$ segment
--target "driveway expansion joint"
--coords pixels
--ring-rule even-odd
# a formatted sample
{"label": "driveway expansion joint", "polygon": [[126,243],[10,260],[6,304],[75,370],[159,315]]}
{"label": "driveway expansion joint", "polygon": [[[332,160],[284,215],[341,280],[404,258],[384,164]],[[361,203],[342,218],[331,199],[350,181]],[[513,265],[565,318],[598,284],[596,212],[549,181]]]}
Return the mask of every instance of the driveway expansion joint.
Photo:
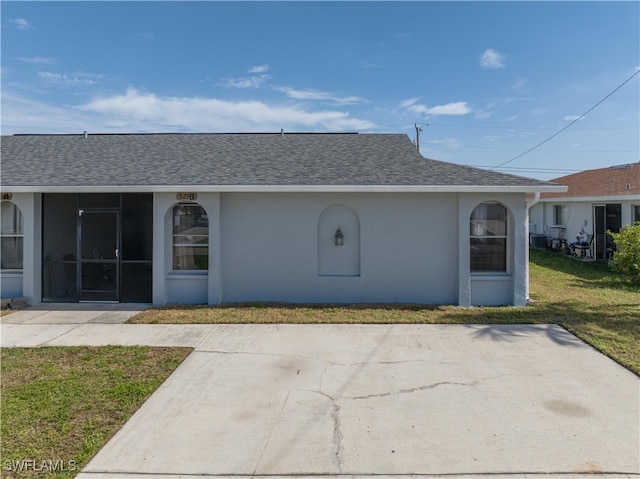
{"label": "driveway expansion joint", "polygon": [[46,347],[51,343],[83,326],[85,324],[81,323],[77,324],[71,328],[59,334],[54,337],[47,340],[37,345],[36,347]]}

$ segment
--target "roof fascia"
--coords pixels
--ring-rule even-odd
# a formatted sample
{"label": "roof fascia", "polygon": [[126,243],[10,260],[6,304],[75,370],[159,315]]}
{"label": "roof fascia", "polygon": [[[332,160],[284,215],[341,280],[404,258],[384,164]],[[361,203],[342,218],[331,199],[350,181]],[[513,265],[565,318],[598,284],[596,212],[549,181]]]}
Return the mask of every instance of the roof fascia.
{"label": "roof fascia", "polygon": [[559,193],[568,191],[566,186],[535,185],[525,186],[445,185],[133,185],[75,186],[42,186],[21,186],[3,187],[1,191],[12,192],[56,193],[69,192],[105,193],[110,192],[164,192],[187,191],[210,192],[393,192],[451,192],[484,193],[488,192],[505,193]]}
{"label": "roof fascia", "polygon": [[640,202],[640,195],[619,195],[615,196],[602,196],[580,197],[558,197],[542,198],[540,202],[548,203],[553,202],[553,203],[568,202],[582,202],[599,203],[617,201],[631,201]]}
{"label": "roof fascia", "polygon": [[80,193],[135,192],[170,192],[183,191],[206,192],[291,192],[295,193],[308,192],[336,193],[351,192],[362,193],[366,192],[387,193],[428,192],[451,193],[485,193],[489,192],[498,193],[561,193],[567,191],[567,186],[558,185],[496,186],[474,185],[469,186],[465,185],[115,185],[93,186],[58,186],[35,185],[31,186],[5,186],[0,189],[5,192],[20,193],[55,193],[76,192]]}

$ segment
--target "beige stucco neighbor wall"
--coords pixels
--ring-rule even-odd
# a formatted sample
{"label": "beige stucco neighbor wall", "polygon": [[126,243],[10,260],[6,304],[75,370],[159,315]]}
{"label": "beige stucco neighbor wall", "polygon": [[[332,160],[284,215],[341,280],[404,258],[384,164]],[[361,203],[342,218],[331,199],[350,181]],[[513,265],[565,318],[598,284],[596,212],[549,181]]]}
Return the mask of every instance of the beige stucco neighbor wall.
{"label": "beige stucco neighbor wall", "polygon": [[530,224],[535,225],[536,233],[541,234],[547,234],[548,228],[554,226],[554,221],[553,211],[554,205],[562,205],[564,213],[564,225],[566,229],[566,238],[569,243],[574,241],[581,228],[588,234],[594,234],[593,208],[597,205],[614,204],[621,204],[621,225],[630,225],[634,223],[634,207],[640,206],[640,196],[628,196],[623,198],[587,198],[583,200],[545,200],[533,206],[530,211]]}

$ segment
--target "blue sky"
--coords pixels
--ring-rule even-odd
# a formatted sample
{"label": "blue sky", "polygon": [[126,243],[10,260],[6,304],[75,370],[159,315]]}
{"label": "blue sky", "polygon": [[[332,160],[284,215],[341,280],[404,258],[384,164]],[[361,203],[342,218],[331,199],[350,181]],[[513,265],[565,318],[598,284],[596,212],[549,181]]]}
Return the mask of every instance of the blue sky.
{"label": "blue sky", "polygon": [[[1,2],[2,133],[219,132],[341,131],[406,133],[415,141],[417,124],[421,129],[420,150],[425,157],[488,168],[547,180],[575,171],[640,161],[640,3],[635,1],[577,2],[204,2]],[[522,154],[560,131],[619,87],[617,91],[582,118],[533,151]]]}

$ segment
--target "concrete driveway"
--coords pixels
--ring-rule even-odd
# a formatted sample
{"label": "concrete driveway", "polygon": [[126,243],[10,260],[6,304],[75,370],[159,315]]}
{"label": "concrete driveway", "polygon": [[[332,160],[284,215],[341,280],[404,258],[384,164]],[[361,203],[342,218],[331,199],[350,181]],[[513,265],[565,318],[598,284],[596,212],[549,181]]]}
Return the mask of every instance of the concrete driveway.
{"label": "concrete driveway", "polygon": [[[271,476],[276,477],[392,477],[442,475],[554,475],[604,473],[612,477],[637,478],[640,473],[640,379],[558,326],[530,325],[471,326],[437,325],[236,325],[186,326],[82,324],[39,344],[80,344],[97,335],[90,343],[134,344],[171,342],[194,345],[196,349],[79,474],[77,479],[194,478]],[[3,324],[3,341],[17,346],[21,325]]]}

